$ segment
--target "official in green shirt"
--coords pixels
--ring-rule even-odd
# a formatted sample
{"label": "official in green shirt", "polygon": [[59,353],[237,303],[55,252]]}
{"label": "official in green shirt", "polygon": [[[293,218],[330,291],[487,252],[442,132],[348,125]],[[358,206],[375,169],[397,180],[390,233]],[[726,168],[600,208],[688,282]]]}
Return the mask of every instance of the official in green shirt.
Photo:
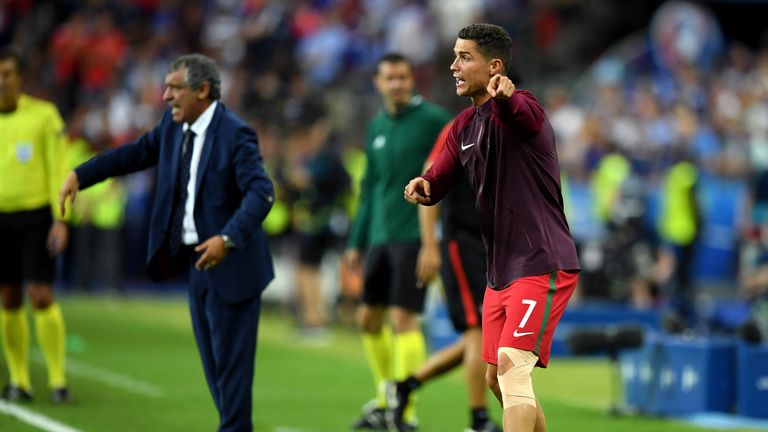
{"label": "official in green shirt", "polygon": [[[386,429],[385,415],[386,407],[385,383],[393,379],[402,380],[419,367],[426,357],[426,350],[420,322],[426,289],[417,285],[416,267],[420,246],[420,238],[417,209],[402,199],[404,185],[412,178],[421,174],[422,167],[441,129],[452,118],[448,112],[414,95],[414,78],[412,64],[402,54],[393,53],[386,55],[379,60],[373,82],[382,99],[383,108],[370,122],[367,128],[365,150],[368,165],[362,183],[360,202],[344,257],[346,264],[354,268],[360,264],[361,251],[365,251],[363,300],[358,313],[358,321],[363,333],[363,343],[376,387],[376,398],[364,408],[363,416],[352,426],[357,428]],[[416,423],[413,400],[405,411],[404,420],[412,426]],[[384,324],[386,311],[389,307],[392,335]]]}
{"label": "official in green shirt", "polygon": [[32,399],[29,365],[30,332],[23,304],[24,286],[32,305],[38,343],[42,350],[48,372],[48,382],[54,403],[70,402],[65,375],[65,325],[59,305],[55,302],[52,285],[55,272],[54,257],[65,250],[68,240],[68,230],[65,222],[56,218],[53,212],[58,201],[58,191],[66,173],[65,158],[67,139],[63,121],[56,107],[49,102],[23,94],[21,90],[23,68],[22,55],[11,47],[0,47],[0,175],[3,179],[0,183],[0,236],[4,244],[0,251],[0,292],[2,296],[3,312],[0,316],[0,337],[10,378],[0,397],[13,401],[28,401]]}

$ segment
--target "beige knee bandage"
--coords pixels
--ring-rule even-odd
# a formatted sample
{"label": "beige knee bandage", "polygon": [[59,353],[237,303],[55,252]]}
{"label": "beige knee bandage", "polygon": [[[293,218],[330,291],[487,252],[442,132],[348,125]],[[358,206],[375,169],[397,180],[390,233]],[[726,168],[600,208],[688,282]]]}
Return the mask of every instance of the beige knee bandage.
{"label": "beige knee bandage", "polygon": [[531,373],[537,361],[537,355],[532,352],[508,347],[501,347],[498,351],[498,365],[497,372],[499,385],[502,396],[503,404],[504,408],[512,407],[518,405],[525,404],[536,407],[536,402],[532,384]]}

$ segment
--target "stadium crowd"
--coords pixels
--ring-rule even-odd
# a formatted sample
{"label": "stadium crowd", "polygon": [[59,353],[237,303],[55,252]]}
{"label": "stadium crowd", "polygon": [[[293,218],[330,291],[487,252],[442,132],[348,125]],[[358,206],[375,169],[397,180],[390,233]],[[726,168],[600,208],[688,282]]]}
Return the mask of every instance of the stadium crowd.
{"label": "stadium crowd", "polygon": [[[455,30],[470,22],[491,21],[508,29],[517,43],[513,59],[523,79],[523,85],[537,89],[557,131],[573,233],[578,242],[585,269],[583,296],[607,297],[645,307],[660,306],[668,296],[665,285],[697,284],[681,275],[680,264],[709,244],[719,251],[728,251],[726,276],[747,278],[741,291],[731,282],[729,295],[759,296],[767,285],[747,279],[766,262],[763,229],[768,220],[768,45],[748,46],[722,37],[713,16],[697,8],[713,35],[670,33],[660,12],[638,34],[605,51],[616,30],[605,25],[619,13],[605,1],[592,8],[567,2],[492,0],[456,1],[408,0],[337,0],[293,1],[269,0],[212,0],[196,2],[145,0],[36,1],[10,0],[0,5],[0,44],[16,44],[27,55],[26,92],[54,101],[64,116],[70,134],[72,167],[101,149],[125,142],[150,128],[165,104],[161,98],[167,63],[181,52],[203,52],[217,59],[224,77],[223,102],[250,122],[258,132],[262,153],[276,183],[277,202],[266,227],[277,243],[276,253],[292,255],[298,233],[319,215],[340,239],[346,235],[363,163],[360,153],[364,125],[380,105],[370,81],[375,61],[388,50],[398,50],[415,62],[418,91],[455,113],[464,101],[454,96],[448,68]],[[151,174],[142,172],[83,195],[77,225],[67,281],[84,287],[98,280],[111,286],[142,275],[144,218],[150,200]],[[315,152],[294,135],[304,122],[313,122],[318,104],[331,125],[324,145],[344,161],[352,189],[321,203],[334,209],[321,211],[306,202],[307,193],[279,174]],[[714,185],[731,185],[734,216],[726,223],[712,222]],[[122,248],[90,256],[109,263],[88,268],[84,256],[106,238],[108,243],[125,242]],[[685,210],[664,200],[687,191],[698,199]],[[584,22],[600,17],[600,23],[585,31]],[[680,297],[690,304],[693,286]],[[749,253],[737,254],[742,245]]]}

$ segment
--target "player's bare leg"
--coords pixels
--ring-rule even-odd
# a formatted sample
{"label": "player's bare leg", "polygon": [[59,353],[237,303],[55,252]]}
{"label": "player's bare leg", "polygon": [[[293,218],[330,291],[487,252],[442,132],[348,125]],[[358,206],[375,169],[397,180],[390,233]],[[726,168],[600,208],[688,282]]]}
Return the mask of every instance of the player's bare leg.
{"label": "player's bare leg", "polygon": [[464,356],[465,376],[468,388],[468,399],[471,408],[486,407],[486,387],[484,377],[486,367],[481,358],[482,344],[482,336],[480,327],[470,327],[464,334],[463,338],[465,347],[464,352]]}
{"label": "player's bare leg", "polygon": [[326,303],[321,290],[320,281],[320,273],[318,267],[307,265],[299,265],[297,272],[297,281],[300,306],[300,312],[301,324],[309,329],[321,329],[325,327],[327,321],[326,314]]}
{"label": "player's bare leg", "polygon": [[534,432],[546,432],[546,422],[544,414],[541,403],[537,398],[536,402],[537,406],[536,424]]}
{"label": "player's bare leg", "polygon": [[497,365],[488,363],[486,373],[486,382],[489,388],[497,399],[503,410],[503,402],[501,392],[499,387],[497,371]]}
{"label": "player's bare leg", "polygon": [[418,381],[422,383],[441,375],[453,369],[461,364],[464,356],[465,348],[465,338],[462,337],[453,344],[439,351],[428,358],[428,359],[413,375]]}

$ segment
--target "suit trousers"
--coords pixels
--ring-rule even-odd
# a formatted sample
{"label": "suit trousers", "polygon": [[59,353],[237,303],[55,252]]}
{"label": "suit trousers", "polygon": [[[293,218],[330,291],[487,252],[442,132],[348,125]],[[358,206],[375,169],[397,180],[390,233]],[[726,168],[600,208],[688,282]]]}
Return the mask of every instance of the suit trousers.
{"label": "suit trousers", "polygon": [[195,336],[209,390],[212,396],[220,418],[219,432],[252,431],[252,391],[257,337],[261,300],[260,294],[250,299],[234,304],[223,301],[216,293],[216,287],[212,285],[208,272],[195,270],[194,263],[199,254],[190,251],[189,290],[189,307]]}

